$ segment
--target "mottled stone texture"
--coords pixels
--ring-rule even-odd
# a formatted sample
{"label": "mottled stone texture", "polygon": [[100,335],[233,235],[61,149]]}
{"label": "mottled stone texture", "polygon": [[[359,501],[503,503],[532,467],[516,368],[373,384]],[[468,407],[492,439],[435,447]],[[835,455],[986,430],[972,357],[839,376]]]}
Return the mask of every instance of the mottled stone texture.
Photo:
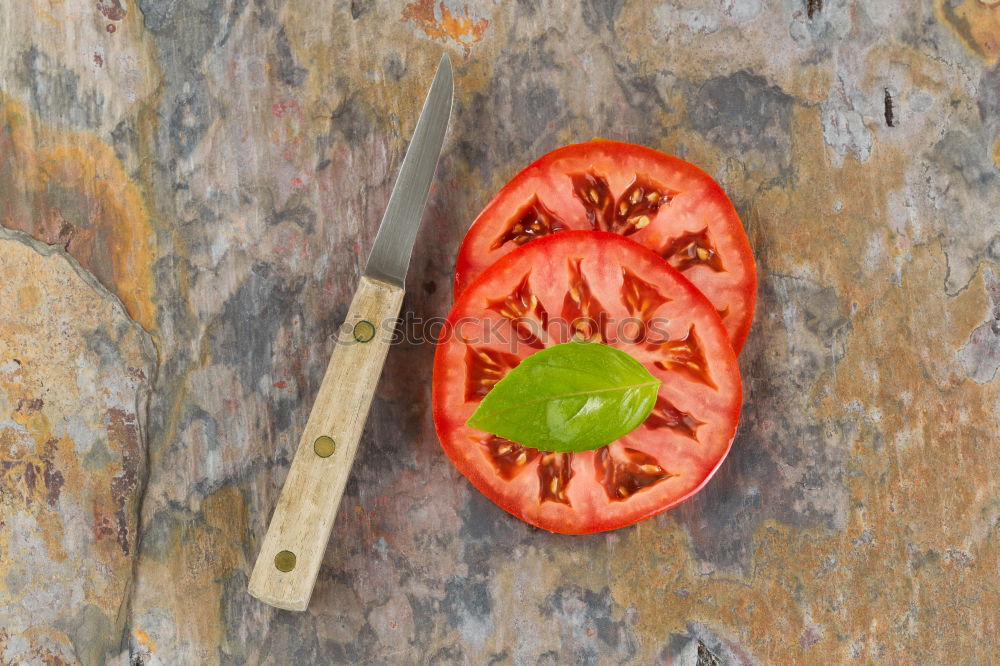
{"label": "mottled stone texture", "polygon": [[0,557],[0,663],[99,663],[119,653],[125,627],[136,552],[138,508],[146,469],[145,414],[157,358],[147,334],[129,318],[121,304],[63,252],[19,234],[0,229]]}
{"label": "mottled stone texture", "polygon": [[[493,1],[117,0],[19,0],[0,9],[0,224],[66,249],[77,264],[16,236],[0,241],[0,522],[0,661],[120,663],[581,663],[984,663],[997,651],[1000,394],[1000,10],[984,0],[909,2],[829,0]],[[597,136],[639,142],[695,161],[723,183],[746,224],[761,270],[758,317],[742,357],[747,403],[733,452],[709,487],[684,506],[631,528],[581,539],[545,534],[513,519],[470,488],[439,451],[428,411],[432,347],[412,344],[392,350],[310,609],[300,614],[273,610],[246,595],[247,576],[375,229],[441,50],[456,62],[456,99],[452,124],[412,264],[406,308],[425,318],[447,312],[455,250],[469,221],[502,183],[546,149]],[[156,342],[159,364],[113,299],[78,271],[100,280]],[[136,545],[134,514],[141,493],[141,537]],[[156,374],[146,421],[143,395]]]}

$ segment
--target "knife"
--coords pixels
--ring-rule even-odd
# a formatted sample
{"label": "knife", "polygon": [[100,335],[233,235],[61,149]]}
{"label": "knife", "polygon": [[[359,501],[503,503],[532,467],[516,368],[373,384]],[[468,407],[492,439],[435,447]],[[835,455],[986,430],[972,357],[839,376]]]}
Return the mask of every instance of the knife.
{"label": "knife", "polygon": [[278,608],[301,611],[307,608],[383,365],[404,294],[404,284],[410,256],[451,113],[453,90],[451,62],[445,53],[441,59],[408,148],[362,276],[291,465],[250,578],[249,591],[256,598]]}

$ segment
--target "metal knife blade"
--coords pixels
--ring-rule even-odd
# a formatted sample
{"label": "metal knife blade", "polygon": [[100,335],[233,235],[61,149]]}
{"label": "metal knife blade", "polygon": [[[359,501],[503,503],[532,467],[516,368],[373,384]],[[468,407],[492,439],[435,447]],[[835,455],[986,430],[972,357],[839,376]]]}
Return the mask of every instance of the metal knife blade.
{"label": "metal knife blade", "polygon": [[451,113],[453,93],[453,78],[450,60],[446,53],[440,60],[435,77],[426,98],[410,144],[405,155],[364,272],[366,276],[403,287],[413,247]]}

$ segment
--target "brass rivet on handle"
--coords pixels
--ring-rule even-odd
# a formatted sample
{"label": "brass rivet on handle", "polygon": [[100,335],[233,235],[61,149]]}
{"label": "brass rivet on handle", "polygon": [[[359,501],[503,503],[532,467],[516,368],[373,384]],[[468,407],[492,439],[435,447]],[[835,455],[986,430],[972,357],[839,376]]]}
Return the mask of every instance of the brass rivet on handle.
{"label": "brass rivet on handle", "polygon": [[353,336],[356,341],[360,343],[366,343],[370,341],[374,338],[376,331],[374,324],[366,320],[360,320],[355,325],[353,329]]}
{"label": "brass rivet on handle", "polygon": [[335,442],[330,436],[319,436],[314,443],[314,451],[316,455],[322,458],[326,458],[334,453],[336,446]]}
{"label": "brass rivet on handle", "polygon": [[274,560],[275,567],[280,571],[285,572],[290,572],[296,567],[296,556],[292,551],[284,550],[276,554]]}

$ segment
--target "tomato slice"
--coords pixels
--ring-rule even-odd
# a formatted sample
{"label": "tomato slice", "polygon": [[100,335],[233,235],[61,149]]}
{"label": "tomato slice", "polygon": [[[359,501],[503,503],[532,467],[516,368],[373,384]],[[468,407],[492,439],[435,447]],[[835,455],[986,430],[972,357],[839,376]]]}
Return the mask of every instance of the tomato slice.
{"label": "tomato slice", "polygon": [[[699,490],[717,469],[728,452],[737,427],[742,391],[736,357],[716,309],[692,284],[654,252],[614,233],[568,231],[539,239],[501,258],[463,291],[449,315],[436,351],[433,385],[433,410],[436,429],[446,454],[475,487],[506,511],[542,529],[569,534],[591,533],[625,526],[674,506]],[[599,450],[569,454],[543,453],[468,427],[465,423],[490,388],[522,359],[540,349],[576,338],[602,342],[634,355],[662,383],[653,412],[640,427]]]}
{"label": "tomato slice", "polygon": [[551,151],[517,175],[490,202],[473,223],[461,246],[456,267],[455,294],[459,294],[483,271],[501,257],[528,242],[563,230],[599,230],[620,233],[662,255],[709,298],[722,318],[735,351],[739,352],[745,342],[753,317],[756,295],[756,271],[750,245],[735,209],[719,185],[705,172],[684,160],[640,146],[618,142],[596,140]]}

